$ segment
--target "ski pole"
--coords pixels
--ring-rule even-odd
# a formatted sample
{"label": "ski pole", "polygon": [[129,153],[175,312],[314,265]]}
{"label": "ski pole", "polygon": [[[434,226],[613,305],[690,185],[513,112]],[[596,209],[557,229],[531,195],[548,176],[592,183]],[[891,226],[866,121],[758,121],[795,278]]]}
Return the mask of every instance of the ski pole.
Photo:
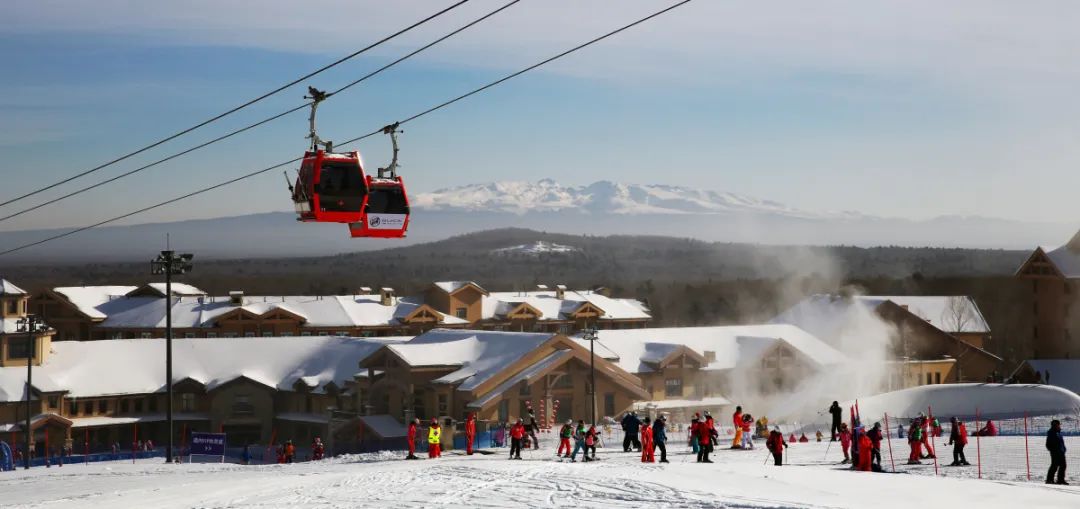
{"label": "ski pole", "polygon": [[772,454],[772,453],[770,450],[766,456],[764,463],[763,461],[763,466],[767,464],[769,458]]}
{"label": "ski pole", "polygon": [[831,444],[833,443],[830,439],[830,441],[827,446],[826,453],[825,451],[825,456],[822,461],[827,460],[828,453],[831,448]]}

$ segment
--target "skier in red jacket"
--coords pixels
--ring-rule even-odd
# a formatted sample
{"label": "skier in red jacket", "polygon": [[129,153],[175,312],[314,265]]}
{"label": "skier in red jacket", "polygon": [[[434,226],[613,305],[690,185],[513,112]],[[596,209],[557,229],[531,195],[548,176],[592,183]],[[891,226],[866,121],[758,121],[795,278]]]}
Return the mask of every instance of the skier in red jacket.
{"label": "skier in red jacket", "polygon": [[645,419],[641,428],[642,454],[642,463],[650,463],[654,462],[653,431],[648,419]]}
{"label": "skier in red jacket", "polygon": [[699,449],[697,462],[704,463],[712,463],[708,456],[712,449],[713,438],[716,432],[712,425],[713,422],[711,416],[706,412],[706,418],[705,422],[699,422],[697,428],[697,435],[699,443]]}
{"label": "skier in red jacket", "polygon": [[465,423],[466,451],[467,455],[473,455],[473,445],[475,440],[476,430],[476,421],[474,413],[468,413]]}
{"label": "skier in red jacket", "polygon": [[526,434],[526,430],[523,421],[519,418],[515,424],[510,429],[511,444],[510,453],[510,459],[521,459],[521,449],[523,440]]}
{"label": "skier in red jacket", "polygon": [[766,441],[766,448],[772,453],[774,460],[774,464],[777,466],[782,466],[783,462],[783,453],[785,448],[789,447],[782,434],[779,430],[779,426],[776,426],[773,431],[771,431]]}
{"label": "skier in red jacket", "polygon": [[411,460],[420,459],[415,455],[416,441],[417,429],[419,422],[419,418],[414,418],[412,422],[409,423],[407,434],[408,447],[409,453],[406,459]]}
{"label": "skier in red jacket", "polygon": [[858,459],[857,470],[864,471],[871,471],[872,459],[873,442],[865,432],[859,434],[859,446],[858,450],[859,457]]}
{"label": "skier in red jacket", "polygon": [[741,406],[737,406],[732,418],[734,430],[734,436],[731,449],[742,449],[742,441],[743,425],[742,418],[743,414]]}

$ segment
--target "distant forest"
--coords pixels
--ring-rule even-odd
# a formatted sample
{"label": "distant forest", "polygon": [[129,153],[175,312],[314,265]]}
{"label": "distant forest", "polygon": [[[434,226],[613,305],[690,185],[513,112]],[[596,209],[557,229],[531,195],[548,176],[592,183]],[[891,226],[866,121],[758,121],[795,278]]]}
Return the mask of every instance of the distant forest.
{"label": "distant forest", "polygon": [[[676,326],[746,323],[765,321],[809,294],[845,291],[889,295],[972,295],[990,322],[995,336],[989,349],[1011,362],[1031,355],[1020,340],[1031,327],[1023,310],[1031,307],[1030,289],[1011,276],[1028,255],[1028,251],[899,247],[779,246],[705,242],[689,239],[652,236],[584,236],[548,233],[521,229],[501,229],[463,235],[427,244],[325,257],[229,260],[202,260],[196,255],[194,272],[177,279],[218,295],[240,289],[255,295],[354,294],[362,287],[394,287],[402,296],[422,291],[431,281],[467,279],[495,291],[529,290],[540,284],[565,284],[573,288],[609,287],[616,296],[640,298],[650,304],[657,326]],[[110,284],[141,284],[151,280],[148,264],[112,263],[71,266],[24,266],[5,269],[2,275],[28,290],[36,291],[47,287]],[[494,250],[539,241],[574,247],[574,252],[535,255],[498,253]]]}

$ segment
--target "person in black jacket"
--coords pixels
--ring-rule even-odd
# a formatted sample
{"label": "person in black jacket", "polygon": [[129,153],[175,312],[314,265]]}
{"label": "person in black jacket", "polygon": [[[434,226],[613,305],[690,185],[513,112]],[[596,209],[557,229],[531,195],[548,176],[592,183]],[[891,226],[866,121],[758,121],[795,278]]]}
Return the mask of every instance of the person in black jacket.
{"label": "person in black jacket", "polygon": [[[1047,434],[1046,446],[1051,456],[1051,464],[1049,468],[1046,480],[1046,484],[1054,484],[1065,485],[1069,484],[1065,481],[1066,463],[1066,448],[1062,434],[1060,421],[1055,419],[1051,423],[1051,427]],[[1056,482],[1054,478],[1056,472]]]}
{"label": "person in black jacket", "polygon": [[840,430],[840,425],[842,421],[842,410],[837,401],[834,401],[828,410],[832,417],[831,434],[831,441],[835,442],[838,438],[838,434]]}
{"label": "person in black jacket", "polygon": [[659,462],[662,463],[667,463],[669,462],[666,457],[666,443],[667,439],[666,430],[666,416],[661,415],[653,422],[653,438],[654,450],[658,448],[661,454]]}
{"label": "person in black jacket", "polygon": [[629,452],[632,444],[636,452],[641,452],[641,443],[638,438],[638,434],[641,422],[635,412],[628,412],[621,421],[621,425],[625,435],[623,444],[624,452]]}

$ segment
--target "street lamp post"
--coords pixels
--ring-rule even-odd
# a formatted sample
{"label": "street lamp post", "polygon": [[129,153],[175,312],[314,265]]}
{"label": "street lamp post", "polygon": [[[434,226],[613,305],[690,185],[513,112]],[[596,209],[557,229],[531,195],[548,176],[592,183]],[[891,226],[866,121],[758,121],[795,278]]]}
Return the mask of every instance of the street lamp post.
{"label": "street lamp post", "polygon": [[17,332],[26,332],[27,360],[27,376],[25,402],[26,411],[24,431],[26,435],[24,445],[24,469],[30,469],[30,446],[33,434],[31,427],[32,408],[31,401],[33,359],[35,355],[35,334],[42,332],[48,328],[42,319],[35,315],[28,315],[17,320]]}
{"label": "street lamp post", "polygon": [[595,342],[598,338],[596,329],[590,329],[588,328],[583,330],[583,339],[588,340],[590,344],[590,398],[592,423],[594,426],[597,422],[596,390],[595,367],[595,353],[594,346]]}
{"label": "street lamp post", "polygon": [[186,254],[176,255],[174,251],[164,250],[158,257],[151,261],[151,273],[155,275],[164,275],[166,284],[165,299],[166,323],[166,375],[167,397],[166,411],[168,436],[166,448],[166,463],[173,462],[173,432],[174,428],[173,411],[172,343],[173,335],[171,319],[171,301],[172,297],[171,286],[172,274],[181,275],[191,271],[192,265],[193,254]]}

